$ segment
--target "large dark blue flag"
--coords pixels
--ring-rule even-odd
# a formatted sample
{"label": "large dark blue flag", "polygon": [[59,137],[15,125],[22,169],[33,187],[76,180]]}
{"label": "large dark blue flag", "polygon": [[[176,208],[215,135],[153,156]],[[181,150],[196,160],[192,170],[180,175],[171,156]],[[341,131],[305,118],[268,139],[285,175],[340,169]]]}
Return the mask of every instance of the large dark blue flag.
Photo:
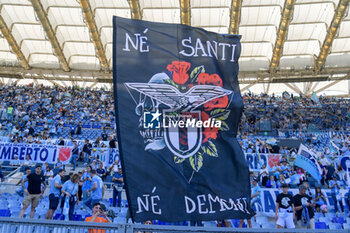
{"label": "large dark blue flag", "polygon": [[243,108],[243,104],[238,83],[238,60],[241,50],[240,35],[221,35],[185,25],[157,23],[114,17],[114,44],[113,53],[114,93],[119,147],[129,205],[133,219],[137,222],[154,219],[170,222],[188,220],[218,220],[236,218],[249,218],[254,214],[250,206],[250,187],[248,167],[241,149],[236,139],[237,130]]}

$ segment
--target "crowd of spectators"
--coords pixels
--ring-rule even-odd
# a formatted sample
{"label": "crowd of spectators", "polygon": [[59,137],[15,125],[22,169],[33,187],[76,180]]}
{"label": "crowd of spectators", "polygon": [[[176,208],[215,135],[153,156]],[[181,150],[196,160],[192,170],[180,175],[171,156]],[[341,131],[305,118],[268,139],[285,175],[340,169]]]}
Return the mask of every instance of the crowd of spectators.
{"label": "crowd of spectators", "polygon": [[[28,156],[22,163],[16,160],[10,162],[12,166],[23,166],[24,175],[16,185],[22,184],[16,192],[22,196],[26,196],[20,216],[24,214],[26,208],[31,203],[32,209],[30,215],[32,217],[43,192],[40,188],[28,189],[31,179],[36,179],[35,183],[42,182],[50,187],[50,207],[45,218],[51,219],[56,208],[62,208],[67,197],[69,219],[73,218],[74,207],[80,200],[93,209],[93,221],[98,215],[97,207],[103,199],[105,186],[104,182],[112,183],[113,195],[113,206],[121,207],[121,194],[124,186],[122,170],[118,161],[107,168],[99,158],[98,148],[117,148],[116,136],[113,129],[115,124],[113,99],[111,91],[102,89],[96,90],[91,90],[87,88],[32,85],[23,86],[11,85],[0,85],[0,136],[6,137],[8,141],[15,143],[40,143],[72,146],[72,171],[62,183],[57,181],[64,177],[65,165],[59,161],[53,166],[46,164],[36,166],[36,170],[30,169],[35,166]],[[275,96],[247,94],[243,96],[245,107],[240,126],[239,142],[244,152],[248,154],[281,154],[280,160],[271,165],[259,161],[259,170],[251,173],[252,195],[252,206],[260,200],[260,187],[281,189],[288,187],[296,188],[303,184],[308,194],[313,198],[316,212],[326,213],[328,210],[323,189],[327,188],[331,190],[336,211],[344,211],[343,202],[339,202],[339,193],[341,189],[349,189],[350,179],[339,163],[339,156],[350,155],[350,135],[342,133],[330,135],[325,146],[319,146],[323,139],[319,134],[307,132],[308,129],[320,128],[324,130],[343,131],[350,129],[350,99],[324,98],[320,97],[317,101],[311,98],[302,96],[284,95],[280,97]],[[296,133],[284,136],[300,140],[318,155],[317,160],[322,169],[322,178],[321,183],[318,187],[315,181],[305,170],[294,165],[294,161],[298,151],[297,147],[279,146],[273,140],[252,136],[258,132],[261,120],[271,120],[271,127],[276,130],[292,130]],[[100,131],[93,139],[83,138],[83,131],[94,126]],[[85,168],[77,173],[73,173],[80,162]],[[315,188],[315,194],[311,195],[310,188]],[[69,135],[64,134],[68,127]],[[349,203],[349,196],[345,200]],[[0,169],[0,178],[3,178]]]}
{"label": "crowd of spectators", "polygon": [[297,130],[301,129],[305,130],[309,129],[336,130],[346,130],[350,128],[350,99],[336,98],[328,98],[320,96],[317,100],[300,94],[296,96],[287,94],[282,96],[268,95],[264,94],[256,95],[250,93],[243,96],[244,104],[244,113],[241,120],[240,131],[243,133],[255,133],[259,132],[259,124],[261,120],[271,120],[272,129],[281,130]]}
{"label": "crowd of spectators", "polygon": [[96,90],[92,90],[75,86],[71,87],[62,87],[55,85],[51,87],[40,85],[28,85],[24,86],[14,85],[6,85],[0,84],[0,129],[2,132],[2,136],[9,136],[20,142],[29,140],[28,137],[32,137],[31,141],[41,139],[46,140],[50,138],[62,136],[65,128],[69,128],[69,132],[70,136],[79,138],[84,127],[95,126],[99,129],[104,129],[106,130],[114,128],[115,123],[113,99],[111,91],[102,89]]}
{"label": "crowd of spectators", "polygon": [[[111,90],[81,88],[76,86],[70,87],[61,87],[56,85],[49,87],[41,85],[6,85],[0,84],[0,136],[8,136],[20,142],[44,140],[65,136],[68,129],[69,136],[80,139],[84,129],[89,127],[106,130],[115,128],[113,97]],[[296,130],[301,129],[346,130],[350,128],[350,99],[321,97],[316,100],[306,96],[289,94],[281,96],[268,95],[264,94],[258,95],[249,93],[242,96],[245,106],[240,126],[240,133],[245,134],[253,134],[259,132],[262,121],[269,121],[273,130]]]}

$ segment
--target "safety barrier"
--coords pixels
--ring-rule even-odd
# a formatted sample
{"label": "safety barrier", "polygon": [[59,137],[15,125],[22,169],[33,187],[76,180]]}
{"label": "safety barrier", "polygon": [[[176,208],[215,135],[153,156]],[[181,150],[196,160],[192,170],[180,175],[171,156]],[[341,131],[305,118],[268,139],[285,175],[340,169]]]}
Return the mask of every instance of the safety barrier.
{"label": "safety barrier", "polygon": [[145,232],[150,233],[155,232],[159,233],[166,232],[194,232],[198,233],[233,232],[256,232],[263,233],[286,232],[290,232],[292,233],[297,232],[314,233],[318,232],[325,233],[325,232],[332,233],[342,233],[349,232],[349,230],[345,230],[339,229],[340,230],[320,229],[313,230],[297,229],[263,229],[231,228],[205,227],[196,227],[174,226],[154,225],[132,224],[101,223],[80,222],[68,221],[43,220],[31,219],[9,218],[0,218],[0,233],[87,233],[89,229],[104,229],[106,233],[128,233]]}

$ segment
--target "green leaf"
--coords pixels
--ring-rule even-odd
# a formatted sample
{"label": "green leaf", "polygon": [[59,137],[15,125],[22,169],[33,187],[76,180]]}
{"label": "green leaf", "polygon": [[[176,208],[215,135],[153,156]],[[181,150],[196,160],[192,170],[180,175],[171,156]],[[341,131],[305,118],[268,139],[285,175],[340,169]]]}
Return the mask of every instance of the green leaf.
{"label": "green leaf", "polygon": [[177,88],[178,90],[179,86],[179,85],[175,83],[172,79],[165,79],[164,81],[168,84],[169,84]]}
{"label": "green leaf", "polygon": [[190,76],[190,83],[197,83],[198,79],[198,75],[201,73],[205,72],[204,66],[197,66],[199,67],[194,68],[191,73]]}
{"label": "green leaf", "polygon": [[207,153],[209,156],[218,157],[218,154],[217,149],[214,143],[209,140],[208,143],[209,145],[207,147]]}
{"label": "green leaf", "polygon": [[166,115],[169,116],[177,116],[180,114],[177,112],[166,112]]}
{"label": "green leaf", "polygon": [[223,121],[227,119],[230,113],[230,110],[222,109],[218,109],[214,110],[210,112],[210,116],[211,118],[215,118],[215,120]]}
{"label": "green leaf", "polygon": [[177,163],[181,163],[185,161],[185,159],[183,158],[177,157],[179,156],[174,156],[174,162]]}
{"label": "green leaf", "polygon": [[220,126],[219,130],[224,131],[228,131],[229,129],[229,127],[226,122],[222,121],[221,122],[221,128]]}
{"label": "green leaf", "polygon": [[203,157],[201,153],[199,152],[197,152],[197,153],[193,155],[189,158],[191,166],[192,167],[194,171],[198,172],[203,165]]}

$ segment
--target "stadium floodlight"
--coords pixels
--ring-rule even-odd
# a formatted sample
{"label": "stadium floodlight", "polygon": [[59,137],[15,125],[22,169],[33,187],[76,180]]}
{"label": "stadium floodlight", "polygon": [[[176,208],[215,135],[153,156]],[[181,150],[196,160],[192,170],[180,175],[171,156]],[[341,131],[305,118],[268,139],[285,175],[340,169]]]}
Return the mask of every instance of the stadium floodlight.
{"label": "stadium floodlight", "polygon": [[316,61],[315,68],[316,71],[320,71],[323,67],[326,60],[327,56],[328,55],[333,42],[337,34],[337,32],[341,23],[341,21],[349,5],[349,0],[340,0],[338,5],[336,9],[331,23],[327,31],[327,34],[325,38]]}
{"label": "stadium floodlight", "polygon": [[284,43],[286,39],[289,26],[290,23],[292,19],[294,8],[295,0],[286,0],[283,8],[282,13],[281,19],[278,31],[277,36],[276,42],[274,47],[273,52],[272,58],[270,66],[270,72],[272,73],[276,71],[275,69],[279,66],[280,59],[282,55]]}
{"label": "stadium floodlight", "polygon": [[238,34],[239,32],[239,25],[241,16],[241,12],[242,0],[232,0],[231,10],[230,15],[230,22],[229,33],[232,34]]}
{"label": "stadium floodlight", "polygon": [[100,62],[100,66],[106,71],[110,70],[109,69],[108,61],[107,60],[104,49],[103,44],[102,45],[100,34],[98,30],[90,4],[88,0],[79,0],[80,5],[82,9],[83,15],[89,30],[92,41],[95,47],[98,58]]}
{"label": "stadium floodlight", "polygon": [[141,12],[139,0],[128,0],[130,6],[131,14],[132,19],[136,19],[141,20],[142,18],[142,14]]}
{"label": "stadium floodlight", "polygon": [[181,24],[185,24],[190,26],[191,24],[191,13],[190,0],[180,0],[180,4],[181,20]]}

